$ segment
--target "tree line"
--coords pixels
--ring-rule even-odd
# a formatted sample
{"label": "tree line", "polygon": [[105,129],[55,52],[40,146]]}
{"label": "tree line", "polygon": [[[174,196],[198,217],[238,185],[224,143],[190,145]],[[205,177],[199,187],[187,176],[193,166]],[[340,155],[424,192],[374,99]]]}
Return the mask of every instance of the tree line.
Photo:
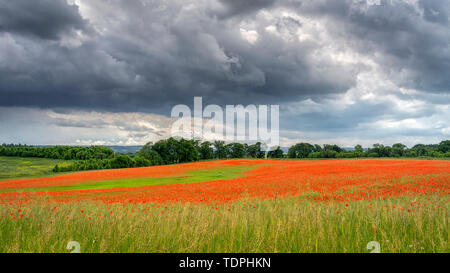
{"label": "tree line", "polygon": [[75,146],[62,146],[40,147],[29,146],[25,145],[3,144],[0,147],[0,155],[3,156],[29,157],[46,158],[52,159],[71,160],[105,159],[114,157],[114,152],[112,149],[102,146],[81,147]]}
{"label": "tree line", "polygon": [[91,159],[79,161],[69,162],[58,164],[53,168],[53,172],[61,172],[80,171],[91,170],[114,169],[132,168],[141,167],[146,167],[154,165],[150,161],[144,158],[138,156],[134,157],[130,157],[129,155],[120,154],[116,154],[113,158],[103,159]]}
{"label": "tree line", "polygon": [[116,153],[111,149],[103,146],[79,147],[66,146],[44,147],[36,147],[21,145],[4,144],[0,146],[0,156],[36,157],[67,160],[71,161],[54,166],[54,172],[60,172],[141,167],[192,162],[202,160],[252,158],[292,158],[350,158],[407,157],[411,158],[418,157],[450,158],[450,140],[443,141],[439,144],[427,145],[419,144],[409,148],[400,143],[388,147],[381,144],[375,144],[372,148],[364,149],[359,144],[350,151],[335,145],[321,145],[306,143],[299,143],[292,146],[285,154],[280,146],[266,152],[263,144],[259,142],[254,144],[228,143],[221,141],[204,141],[170,138],[155,143],[150,142],[143,146],[137,154],[131,155]]}
{"label": "tree line", "polygon": [[209,142],[210,141],[201,142],[197,140],[192,140],[169,138],[169,139],[159,141],[153,144],[152,142],[146,144],[136,155],[150,160],[155,165],[163,165],[197,161],[200,160],[221,159],[234,158],[265,158],[266,154],[264,150],[263,144],[259,142],[253,145],[238,143],[231,143],[227,144],[223,141],[219,141]]}
{"label": "tree line", "polygon": [[372,148],[364,150],[361,145],[356,145],[353,150],[350,151],[342,148],[337,145],[314,145],[307,143],[300,143],[293,146],[289,149],[287,156],[289,158],[359,158],[368,157],[372,158],[389,157],[399,158],[402,157],[412,158],[421,157],[446,158],[450,158],[450,139],[442,142],[439,144],[434,144],[430,145],[418,144],[411,148],[407,148],[405,144],[398,143],[391,146],[385,146],[381,144],[374,144]]}

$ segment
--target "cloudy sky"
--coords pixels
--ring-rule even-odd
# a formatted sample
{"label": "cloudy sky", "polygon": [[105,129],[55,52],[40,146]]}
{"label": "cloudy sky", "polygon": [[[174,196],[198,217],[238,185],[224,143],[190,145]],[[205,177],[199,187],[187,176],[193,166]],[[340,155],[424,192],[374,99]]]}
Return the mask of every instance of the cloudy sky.
{"label": "cloudy sky", "polygon": [[192,105],[194,96],[202,96],[205,104],[280,104],[280,126],[282,147],[303,140],[320,144],[333,143],[344,146],[403,143],[410,146],[419,143],[435,143],[450,138],[450,2],[446,0],[381,0],[379,4],[374,0],[149,0],[0,0],[0,142],[35,144],[104,144],[135,145],[167,136],[172,106],[179,104]]}

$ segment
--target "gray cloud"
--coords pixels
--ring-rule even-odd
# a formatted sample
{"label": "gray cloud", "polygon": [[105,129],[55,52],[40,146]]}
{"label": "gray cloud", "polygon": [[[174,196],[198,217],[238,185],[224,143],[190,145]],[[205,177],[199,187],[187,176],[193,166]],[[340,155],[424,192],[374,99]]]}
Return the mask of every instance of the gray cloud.
{"label": "gray cloud", "polygon": [[218,0],[224,6],[224,10],[218,12],[219,16],[223,19],[235,16],[248,14],[256,12],[264,8],[269,8],[275,4],[276,0],[254,0],[250,1],[232,0]]}
{"label": "gray cloud", "polygon": [[[15,63],[14,70],[10,65],[0,66],[0,91],[5,98],[0,105],[89,108],[117,111],[134,110],[155,111],[176,104],[191,102],[193,95],[202,95],[210,103],[255,103],[285,101],[298,98],[344,92],[353,85],[357,68],[325,60],[316,63],[310,56],[317,49],[314,45],[288,42],[266,32],[263,25],[254,27],[260,36],[258,43],[251,45],[241,36],[239,22],[226,20],[218,21],[203,11],[202,3],[192,2],[192,10],[182,9],[182,2],[172,2],[164,10],[155,2],[145,5],[138,2],[112,2],[99,1],[95,3],[85,3],[98,11],[89,19],[90,27],[99,31],[91,35],[77,47],[68,48],[52,41],[43,41],[23,36],[23,32],[10,27],[2,38],[7,50],[17,56],[25,54],[25,58],[2,56],[6,61]],[[233,11],[238,2],[227,2],[229,12]],[[121,16],[120,25],[110,20],[110,16]],[[114,9],[117,14],[103,14],[101,10]],[[277,26],[281,29],[290,27],[286,24]],[[270,6],[263,3],[255,7]],[[57,32],[47,29],[55,36]]]}
{"label": "gray cloud", "polygon": [[80,16],[77,6],[73,5],[68,5],[65,0],[42,0],[36,1],[20,0],[8,1],[0,1],[0,31],[7,32],[11,32],[34,36],[43,39],[58,40],[63,33],[75,30],[84,30],[86,22]]}
{"label": "gray cloud", "polygon": [[415,5],[414,1],[394,0],[381,0],[381,5],[368,5],[363,1],[290,1],[289,6],[313,17],[325,17],[329,19],[328,27],[333,28],[332,32],[338,37],[345,37],[354,50],[366,55],[371,55],[374,60],[386,70],[399,85],[410,88],[419,89],[426,92],[450,92],[450,28],[449,21],[450,3],[445,0],[419,0]]}

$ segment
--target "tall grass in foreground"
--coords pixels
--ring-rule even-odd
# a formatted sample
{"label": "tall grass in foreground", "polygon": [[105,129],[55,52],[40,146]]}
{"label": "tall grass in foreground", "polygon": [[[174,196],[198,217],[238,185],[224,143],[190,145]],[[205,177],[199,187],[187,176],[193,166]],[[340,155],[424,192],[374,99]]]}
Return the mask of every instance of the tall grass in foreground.
{"label": "tall grass in foreground", "polygon": [[402,198],[342,203],[329,202],[321,203],[300,198],[260,201],[248,200],[223,206],[178,204],[120,204],[110,205],[95,203],[74,203],[55,206],[46,202],[23,208],[0,205],[0,252],[70,252],[65,249],[69,241],[76,241],[80,243],[82,252],[150,252],[154,253],[213,252],[225,253],[232,252],[258,253],[275,252],[289,253],[320,252],[347,252],[368,253],[367,245],[371,240],[381,243],[381,252],[408,253],[425,252],[449,252],[448,196],[439,197]]}

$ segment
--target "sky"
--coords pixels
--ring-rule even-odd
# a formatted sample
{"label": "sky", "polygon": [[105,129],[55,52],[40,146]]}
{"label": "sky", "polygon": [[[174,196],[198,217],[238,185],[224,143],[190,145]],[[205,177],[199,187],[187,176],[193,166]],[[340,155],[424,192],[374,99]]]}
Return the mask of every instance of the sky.
{"label": "sky", "polygon": [[437,143],[450,137],[450,0],[379,0],[309,0],[159,0],[0,0],[0,143],[19,143],[41,145],[138,145],[168,137],[173,120],[170,116],[172,107],[179,104],[193,105],[194,96],[202,96],[204,104],[233,105],[280,105],[280,145],[286,147],[298,142],[341,145],[348,148],[358,144],[368,147],[375,143],[390,145],[400,142],[410,146],[420,143]]}

